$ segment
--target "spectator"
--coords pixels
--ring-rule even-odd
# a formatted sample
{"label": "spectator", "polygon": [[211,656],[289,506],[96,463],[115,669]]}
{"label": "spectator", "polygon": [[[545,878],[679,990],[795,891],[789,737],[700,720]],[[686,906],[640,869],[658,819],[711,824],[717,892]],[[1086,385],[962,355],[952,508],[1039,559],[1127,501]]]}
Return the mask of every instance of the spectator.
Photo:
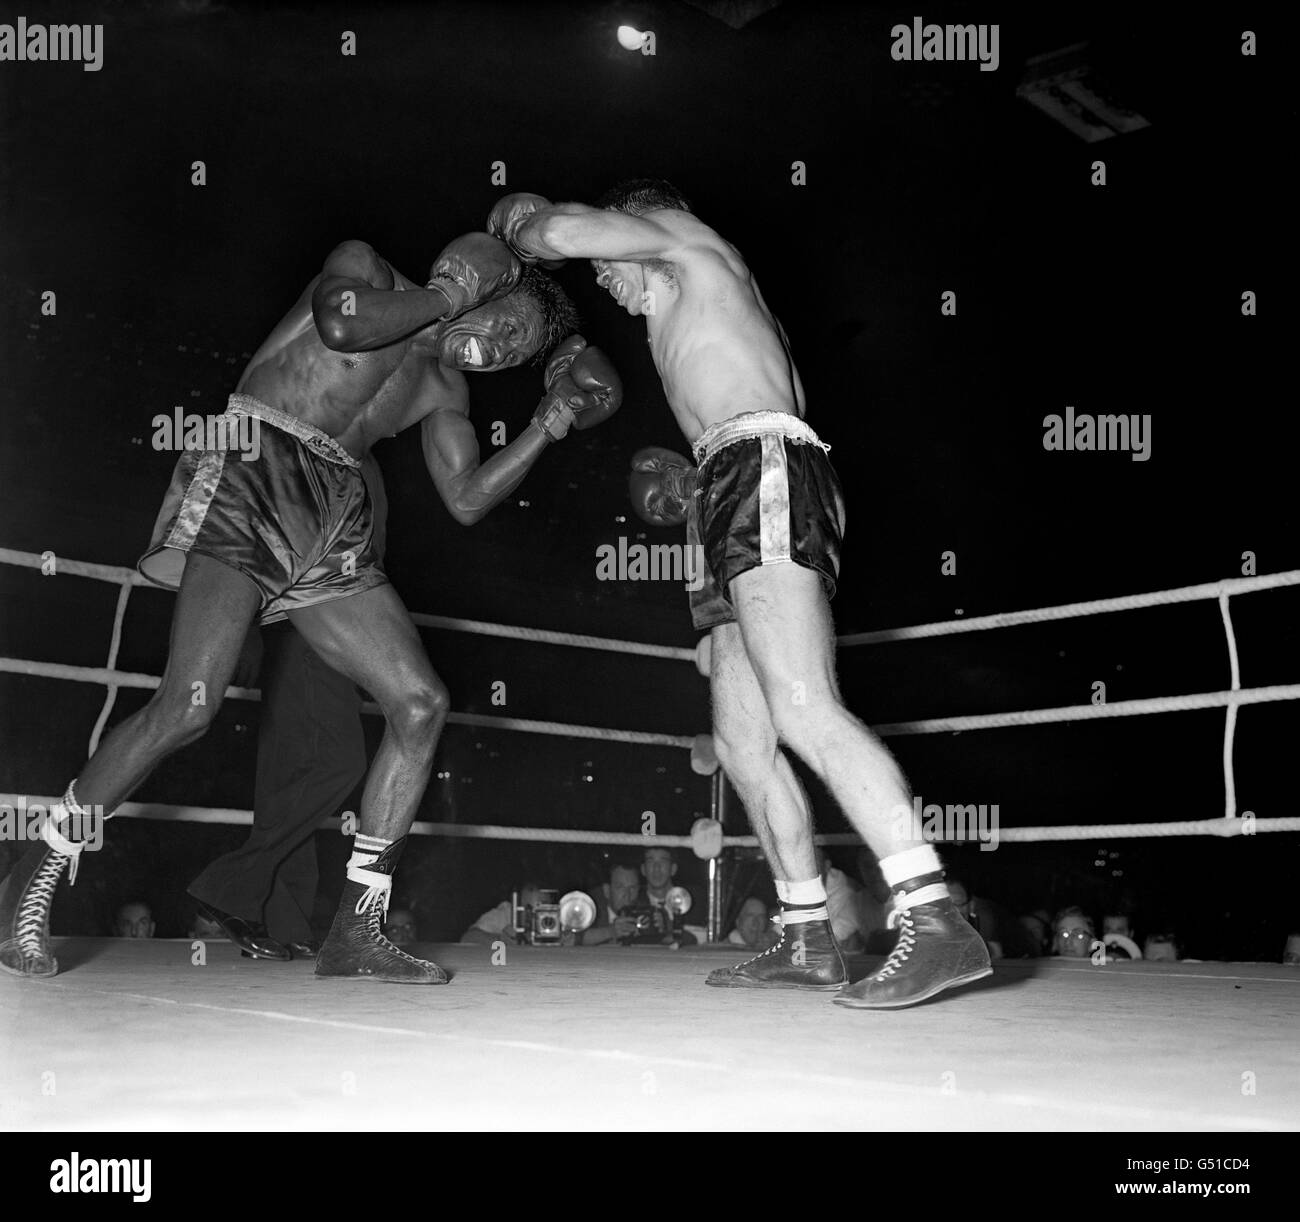
{"label": "spectator", "polygon": [[1143,945],[1143,959],[1154,961],[1177,962],[1182,958],[1181,949],[1176,935],[1170,931],[1148,935]]}
{"label": "spectator", "polygon": [[640,872],[644,881],[643,894],[649,903],[657,907],[663,907],[668,891],[673,887],[676,874],[678,869],[671,849],[652,847],[644,851]]}
{"label": "spectator", "polygon": [[972,895],[964,883],[949,876],[946,880],[953,902],[986,942],[992,959],[1037,957],[1039,953],[1037,942],[1012,915],[1009,910],[989,899]]}
{"label": "spectator", "polygon": [[1121,933],[1110,932],[1103,935],[1103,941],[1106,948],[1105,955],[1107,962],[1139,960],[1143,958],[1142,952],[1131,938]]}
{"label": "spectator", "polygon": [[1300,931],[1295,931],[1287,935],[1282,961],[1284,965],[1300,966]]}
{"label": "spectator", "polygon": [[1047,913],[1041,909],[1019,917],[1019,922],[1035,952],[1035,956],[1046,956],[1052,952],[1053,935],[1051,922]]}
{"label": "spectator", "polygon": [[1092,951],[1092,944],[1095,939],[1095,929],[1092,919],[1078,907],[1070,907],[1059,911],[1053,922],[1053,953],[1061,957],[1080,958],[1090,958]]}
{"label": "spectator", "polygon": [[[673,942],[688,945],[696,944],[697,937],[683,929],[683,921],[681,917],[666,911],[666,900],[668,893],[673,887],[677,869],[672,850],[660,847],[650,847],[644,851],[641,872],[645,882],[638,904],[664,910],[669,929],[677,929],[677,936],[667,932],[662,940],[665,944]],[[697,898],[688,888],[684,888],[691,896],[691,910],[699,912]]]}
{"label": "spectator", "polygon": [[593,946],[630,939],[635,933],[635,923],[628,917],[618,915],[625,909],[636,905],[640,889],[640,874],[637,867],[616,861],[610,868],[609,878],[596,897],[601,909],[597,924],[583,933],[579,940],[582,945]]}
{"label": "spectator", "polygon": [[384,927],[385,936],[395,945],[401,947],[410,945],[418,941],[416,924],[413,912],[410,908],[393,908],[388,912]]}
{"label": "spectator", "polygon": [[770,909],[758,896],[750,896],[743,903],[736,919],[735,926],[727,937],[727,943],[760,950],[776,944],[780,939],[780,929],[773,917],[779,913],[779,906]]}
{"label": "spectator", "polygon": [[1116,934],[1132,940],[1134,936],[1130,915],[1124,913],[1112,913],[1103,916],[1103,937],[1108,934]]}
{"label": "spectator", "polygon": [[219,922],[207,916],[201,911],[196,911],[190,924],[188,935],[190,939],[205,940],[210,940],[227,937],[225,931]]}
{"label": "spectator", "polygon": [[1141,960],[1144,956],[1134,937],[1131,917],[1127,912],[1113,911],[1103,916],[1102,940],[1105,944],[1107,961]]}
{"label": "spectator", "polygon": [[122,938],[141,939],[149,939],[154,936],[155,926],[152,911],[148,905],[138,900],[122,905],[117,911],[114,923],[115,935]]}
{"label": "spectator", "polygon": [[[481,915],[461,938],[461,942],[488,945],[500,940],[509,942],[514,940],[514,913],[511,900],[507,898]],[[529,881],[518,887],[518,900],[520,905],[526,908],[535,907],[539,901],[541,887],[534,881]]]}

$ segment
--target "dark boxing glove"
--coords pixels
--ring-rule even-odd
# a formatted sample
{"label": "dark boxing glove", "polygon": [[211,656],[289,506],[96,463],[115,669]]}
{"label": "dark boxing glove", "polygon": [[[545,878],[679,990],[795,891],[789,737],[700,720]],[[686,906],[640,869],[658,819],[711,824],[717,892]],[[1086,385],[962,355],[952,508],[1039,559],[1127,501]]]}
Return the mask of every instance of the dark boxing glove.
{"label": "dark boxing glove", "polygon": [[685,521],[689,502],[696,489],[697,470],[686,457],[662,447],[652,446],[641,449],[634,455],[629,480],[629,493],[635,514],[648,524],[660,526],[676,526]]}
{"label": "dark boxing glove", "polygon": [[539,195],[525,192],[518,192],[503,197],[494,207],[489,215],[486,227],[488,233],[504,241],[521,261],[528,265],[538,264],[548,270],[556,270],[564,265],[565,260],[542,258],[527,251],[518,244],[517,231],[536,212],[551,205],[551,201]]}
{"label": "dark boxing glove", "polygon": [[544,377],[546,390],[533,416],[533,421],[553,442],[562,439],[571,426],[583,431],[601,423],[614,413],[621,404],[623,395],[621,380],[608,357],[598,348],[588,345],[581,335],[573,335],[559,345],[547,366]]}
{"label": "dark boxing glove", "polygon": [[523,267],[504,242],[487,234],[469,233],[452,240],[436,259],[426,288],[441,291],[452,306],[445,318],[454,318],[486,302],[508,294],[518,283]]}

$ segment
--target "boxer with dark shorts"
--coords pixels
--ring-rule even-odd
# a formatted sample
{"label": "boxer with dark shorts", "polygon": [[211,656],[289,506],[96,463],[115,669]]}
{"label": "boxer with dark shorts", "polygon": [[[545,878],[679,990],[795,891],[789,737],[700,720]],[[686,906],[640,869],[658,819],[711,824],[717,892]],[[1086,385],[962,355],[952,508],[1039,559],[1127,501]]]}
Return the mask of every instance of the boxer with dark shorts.
{"label": "boxer with dark shorts", "polygon": [[[364,776],[368,765],[361,713],[362,693],[346,676],[326,664],[290,623],[274,591],[292,579],[294,604],[381,585],[387,502],[381,471],[372,453],[361,465],[318,430],[246,396],[232,395],[226,419],[269,425],[257,437],[265,471],[281,476],[259,480],[235,452],[186,454],[177,464],[141,572],[162,586],[178,587],[189,551],[232,560],[273,596],[258,618],[266,633],[253,628],[244,643],[234,685],[261,688],[252,826],[246,843],[212,861],[187,888],[203,917],[217,925],[245,956],[261,960],[315,959],[320,946],[311,924],[319,877],[314,831],[336,813]],[[311,554],[330,536],[338,536],[331,552],[355,557],[348,570],[309,559],[303,568],[284,561]],[[263,481],[279,489],[284,504],[267,516],[256,509],[272,496]],[[361,498],[347,472],[359,468],[368,497]],[[314,516],[290,510],[290,506],[318,506]]]}
{"label": "boxer with dark shorts", "polygon": [[261,423],[258,461],[245,463],[236,449],[188,450],[178,461],[155,527],[152,544],[137,566],[143,576],[166,588],[179,589],[187,555],[200,552],[239,570],[257,586],[263,596],[257,619],[264,624],[284,619],[288,610],[350,595],[388,583],[373,547],[373,511],[359,461],[320,430],[246,395],[230,395],[226,416],[246,416]]}
{"label": "boxer with dark shorts", "polygon": [[703,560],[697,588],[688,591],[693,624],[701,632],[737,619],[727,592],[733,578],[760,565],[795,563],[819,573],[827,599],[833,598],[838,580],[844,525],[844,503],[840,484],[827,456],[829,449],[802,419],[780,411],[741,414],[708,429],[694,444],[697,496],[690,500],[686,523],[688,543]]}
{"label": "boxer with dark shorts", "polygon": [[[621,386],[608,358],[572,331],[577,316],[557,285],[536,268],[525,269],[500,240],[483,233],[458,237],[438,256],[424,285],[406,278],[364,242],[339,245],[246,367],[225,416],[208,432],[214,448],[181,454],[141,572],[178,591],[168,659],[159,688],[145,707],[115,726],[49,815],[41,836],[0,885],[0,969],[35,978],[57,973],[48,940],[50,907],[63,871],[74,881],[91,814],[110,815],[169,753],[203,735],[221,705],[251,622],[286,618],[322,660],[371,694],[386,718],[385,733],[367,774],[356,835],[338,913],[316,960],[316,976],[436,985],[448,979],[437,965],[402,952],[381,933],[394,870],[430,773],[449,700],[407,612],[376,560],[372,506],[359,467],[377,441],[419,423],[426,466],[448,512],[462,525],[474,524],[515,489],[549,444],[606,419],[621,403]],[[467,373],[504,369],[548,354],[543,395],[528,426],[483,463],[469,412]],[[257,445],[242,449],[232,440],[255,428]]]}
{"label": "boxer with dark shorts", "polygon": [[[735,247],[693,215],[681,193],[662,180],[637,180],[614,189],[595,207],[523,194],[508,195],[495,206],[487,226],[524,259],[589,258],[600,284],[628,314],[646,319],[647,337],[669,406],[696,455],[698,471],[683,456],[654,446],[635,455],[630,485],[635,510],[648,523],[688,526],[688,543],[702,549],[704,581],[690,596],[694,624],[709,631],[714,742],[719,760],[744,803],[774,874],[784,927],[780,943],[749,961],[711,974],[706,983],[723,987],[816,989],[835,992],[835,1002],[855,1008],[899,1009],[990,974],[985,944],[951,901],[936,850],[912,839],[911,793],[899,767],[881,741],[842,705],[835,676],[833,624],[828,606],[838,575],[844,516],[839,484],[816,434],[804,423],[805,395],[784,333]],[[900,929],[897,947],[876,972],[851,985],[829,922],[826,893],[814,852],[811,807],[785,752],[799,756],[831,792],[876,856],[893,893],[892,920]]]}

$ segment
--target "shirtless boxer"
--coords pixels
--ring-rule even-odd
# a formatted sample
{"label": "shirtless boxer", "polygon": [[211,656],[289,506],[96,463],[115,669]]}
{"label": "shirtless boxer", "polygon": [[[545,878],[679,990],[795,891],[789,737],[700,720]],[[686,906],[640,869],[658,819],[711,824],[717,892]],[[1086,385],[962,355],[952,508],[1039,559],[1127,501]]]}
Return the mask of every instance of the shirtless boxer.
{"label": "shirtless boxer", "polygon": [[[835,675],[833,626],[828,603],[837,579],[844,519],[841,490],[823,444],[804,420],[804,392],[784,333],[736,249],[696,217],[675,187],[659,180],[638,180],[616,188],[595,208],[521,193],[503,198],[490,215],[488,230],[504,238],[522,259],[591,259],[598,282],[629,315],[646,317],[648,340],[670,406],[696,457],[698,478],[687,459],[667,451],[641,452],[634,463],[633,491],[644,517],[669,524],[687,521],[689,543],[703,545],[706,581],[690,596],[695,627],[710,630],[713,733],[719,759],[745,805],[775,877],[784,920],[780,943],[757,957],[709,976],[711,986],[834,989],[836,1002],[863,1009],[904,1007],[991,973],[985,945],[952,904],[935,848],[909,839],[911,796],[902,771],[877,737],[841,704]],[[891,890],[899,943],[877,972],[851,986],[828,920],[826,894],[815,857],[810,805],[782,747],[801,757],[825,783],[876,856]]]}
{"label": "shirtless boxer", "polygon": [[374,557],[371,503],[359,468],[373,443],[419,422],[427,468],[450,513],[462,524],[473,524],[516,488],[543,451],[572,427],[591,427],[618,409],[622,390],[609,360],[576,335],[560,343],[545,371],[545,393],[528,428],[498,453],[480,464],[465,373],[504,370],[552,349],[576,322],[572,307],[554,282],[536,269],[524,270],[504,244],[483,233],[455,239],[434,262],[427,285],[413,283],[361,241],[341,244],[246,367],[226,414],[253,417],[261,448],[252,462],[227,449],[182,453],[140,571],[160,584],[179,588],[162,686],[145,707],[116,726],[51,813],[39,842],[14,866],[0,891],[0,967],[25,976],[51,976],[58,970],[47,940],[53,893],[65,866],[74,879],[89,810],[113,813],[165,755],[203,735],[220,706],[250,622],[287,618],[322,658],[372,695],[386,716],[386,730],[366,780],[357,835],[337,916],[317,959],[316,975],[425,984],[446,982],[442,969],[399,950],[380,932],[395,867],[427,780],[449,702],[446,689],[432,668],[409,615]]}

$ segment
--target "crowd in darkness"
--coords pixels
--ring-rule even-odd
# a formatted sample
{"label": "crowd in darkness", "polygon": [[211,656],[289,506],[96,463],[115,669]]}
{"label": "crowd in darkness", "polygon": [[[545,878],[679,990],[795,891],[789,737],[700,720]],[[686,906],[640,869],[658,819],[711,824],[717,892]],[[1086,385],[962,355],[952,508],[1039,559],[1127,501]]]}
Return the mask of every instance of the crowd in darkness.
{"label": "crowd in darkness", "polygon": [[[1056,957],[1105,964],[1138,960],[1161,962],[1203,962],[1198,946],[1186,944],[1177,927],[1145,919],[1130,899],[1094,911],[1084,903],[1017,912],[950,873],[947,882],[956,903],[984,938],[994,961]],[[707,897],[696,877],[679,878],[679,858],[673,849],[651,846],[638,855],[605,854],[591,848],[586,869],[576,868],[574,883],[588,886],[595,905],[594,921],[584,932],[562,936],[562,945],[624,947],[705,944]],[[833,930],[846,955],[887,956],[897,937],[889,923],[889,892],[869,849],[857,850],[850,870],[839,869],[828,855],[819,854]],[[536,907],[544,889],[562,890],[553,878],[538,874],[500,881],[501,900],[484,911],[460,934],[460,942],[490,947],[516,940],[516,924]],[[727,887],[722,942],[758,953],[775,944],[780,938],[779,905],[761,886],[748,891]],[[130,897],[113,909],[110,929],[64,927],[63,932],[140,939],[154,938],[159,932],[150,901]],[[452,940],[421,928],[419,912],[429,907],[422,896],[409,888],[392,903],[385,922],[385,934],[399,947],[426,940]],[[191,904],[186,928],[169,931],[190,939],[221,939],[222,929]],[[1300,930],[1280,930],[1273,961],[1300,967]],[[675,917],[669,897],[674,888],[690,897],[685,913]],[[328,915],[330,903],[321,903],[317,913]]]}

